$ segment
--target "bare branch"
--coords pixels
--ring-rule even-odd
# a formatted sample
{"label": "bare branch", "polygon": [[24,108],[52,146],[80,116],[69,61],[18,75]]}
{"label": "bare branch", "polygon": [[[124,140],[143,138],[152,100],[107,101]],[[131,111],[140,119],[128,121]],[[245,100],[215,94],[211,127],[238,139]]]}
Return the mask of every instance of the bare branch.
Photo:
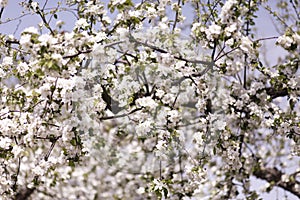
{"label": "bare branch", "polygon": [[275,185],[285,190],[290,192],[300,198],[300,189],[299,191],[300,186],[300,182],[296,180],[292,179],[291,179],[287,182],[282,181],[282,176],[285,174],[276,168],[259,168],[261,169],[257,169],[254,171],[254,175],[258,178],[265,180],[269,182],[274,182]]}
{"label": "bare branch", "polygon": [[29,198],[35,190],[35,188],[27,188],[23,189],[16,194],[15,199],[16,200],[25,200],[29,199]]}
{"label": "bare branch", "polygon": [[275,88],[271,87],[267,88],[266,89],[266,93],[272,97],[272,99],[274,99],[278,97],[280,97],[287,96],[288,94],[288,90],[289,89],[285,88],[281,90],[276,90]]}
{"label": "bare branch", "polygon": [[[211,67],[215,66],[215,62],[213,61],[209,61],[195,60],[191,60],[184,58],[181,56],[176,56],[174,55],[173,57],[178,60],[184,61],[195,64],[201,64],[205,65],[209,67]],[[147,43],[148,42],[142,42],[137,40],[130,34],[129,36],[131,41],[132,41],[143,46],[145,46],[151,49],[161,53],[169,53],[168,51],[155,46]]]}

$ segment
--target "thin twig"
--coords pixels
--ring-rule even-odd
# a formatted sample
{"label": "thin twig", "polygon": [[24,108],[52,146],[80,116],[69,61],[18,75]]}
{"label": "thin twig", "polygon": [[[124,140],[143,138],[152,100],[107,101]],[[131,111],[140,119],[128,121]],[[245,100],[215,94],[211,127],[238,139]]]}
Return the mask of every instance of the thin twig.
{"label": "thin twig", "polygon": [[53,140],[51,143],[50,149],[49,150],[44,158],[45,161],[47,161],[50,155],[53,150],[56,143],[59,138],[62,137],[61,135],[52,139],[50,137],[50,141]]}
{"label": "thin twig", "polygon": [[[177,24],[178,16],[178,10],[176,10],[174,23],[173,26],[172,31],[173,33],[175,29]],[[179,8],[180,6],[181,0],[178,0],[177,4],[178,6]]]}
{"label": "thin twig", "polygon": [[36,13],[40,16],[45,26],[51,33],[51,35],[55,35],[54,32],[49,24],[46,19],[45,15],[44,10],[40,10],[40,8],[37,8],[37,9]]}
{"label": "thin twig", "polygon": [[215,62],[216,61],[220,59],[225,56],[226,56],[236,50],[240,48],[238,47],[236,47],[230,50],[231,51],[226,52],[218,57],[215,58]]}
{"label": "thin twig", "polygon": [[22,21],[21,19],[20,19],[16,27],[14,33],[13,31],[13,35],[15,35],[17,31],[18,30],[20,25]]}
{"label": "thin twig", "polygon": [[261,38],[254,41],[255,42],[266,40],[276,39],[279,37],[277,36],[273,36],[271,37]]}
{"label": "thin twig", "polygon": [[4,10],[4,7],[2,7],[0,11],[0,21]]}
{"label": "thin twig", "polygon": [[[191,60],[184,58],[181,56],[176,56],[174,55],[173,57],[178,60],[184,61],[195,64],[199,64],[208,65],[206,66],[211,67],[215,65],[214,61],[209,61],[195,60]],[[168,51],[155,46],[147,43],[146,42],[142,42],[137,40],[130,34],[129,36],[131,41],[132,41],[143,46],[149,47],[149,48],[159,52],[162,53],[169,53]]]}
{"label": "thin twig", "polygon": [[291,3],[296,15],[298,19],[299,22],[300,20],[300,15],[297,9],[297,6],[299,10],[299,4],[298,6],[296,5],[295,4],[294,0],[290,0],[290,4]]}
{"label": "thin twig", "polygon": [[[87,54],[92,52],[93,50],[91,49],[89,49],[85,51],[79,51],[76,53],[71,55],[63,56],[63,59],[67,59],[76,57],[82,54]],[[104,45],[103,44],[103,48],[109,48],[121,43],[125,42],[123,41],[116,41],[118,42],[114,42]]]}

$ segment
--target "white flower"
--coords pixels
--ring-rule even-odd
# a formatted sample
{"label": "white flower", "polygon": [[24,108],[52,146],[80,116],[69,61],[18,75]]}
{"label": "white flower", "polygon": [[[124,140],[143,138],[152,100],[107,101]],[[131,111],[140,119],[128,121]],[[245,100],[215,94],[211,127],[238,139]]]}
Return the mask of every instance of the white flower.
{"label": "white flower", "polygon": [[300,35],[297,33],[296,33],[292,36],[296,44],[297,43],[299,46],[300,44]]}
{"label": "white flower", "polygon": [[296,87],[298,83],[299,82],[295,79],[297,78],[290,78],[290,80],[288,82],[289,87],[293,89],[296,89]]}
{"label": "white flower", "polygon": [[205,32],[207,36],[207,38],[211,40],[211,39],[216,38],[220,35],[221,31],[221,27],[219,25],[213,24],[209,26],[208,29],[205,30]]}
{"label": "white flower", "polygon": [[20,46],[21,44],[24,49],[30,48],[31,42],[31,35],[27,34],[25,34],[21,36],[20,41]]}
{"label": "white flower", "polygon": [[165,142],[163,139],[160,139],[157,143],[155,147],[156,147],[155,154],[155,156],[163,158],[166,158],[167,146],[166,140]]}
{"label": "white flower", "polygon": [[226,45],[231,46],[234,44],[234,40],[235,39],[231,38],[225,42]]}
{"label": "white flower", "polygon": [[231,14],[231,9],[234,5],[235,4],[237,3],[237,0],[227,0],[225,4],[223,6],[221,10],[220,18],[222,23],[226,23],[229,18],[230,18]]}
{"label": "white flower", "polygon": [[225,28],[226,37],[227,35],[228,37],[232,35],[233,32],[234,34],[235,30],[236,32],[238,28],[237,23],[234,23],[229,26]]}
{"label": "white flower", "polygon": [[128,14],[130,15],[128,16],[135,17],[139,17],[141,15],[141,11],[137,10],[132,11],[131,9]]}
{"label": "white flower", "polygon": [[56,27],[62,28],[61,27],[66,23],[64,21],[60,20],[56,22]]}
{"label": "white flower", "polygon": [[75,26],[77,28],[79,28],[84,27],[82,28],[89,26],[89,25],[86,20],[85,18],[80,18],[80,19],[76,21]]}
{"label": "white flower", "polygon": [[226,124],[226,122],[222,120],[216,120],[218,121],[214,122],[214,126],[216,126],[216,130],[217,129],[221,131],[225,130]]}
{"label": "white flower", "polygon": [[66,41],[68,41],[72,40],[74,36],[74,32],[69,32],[71,33],[68,32],[64,34],[64,37]]}
{"label": "white flower", "polygon": [[4,57],[2,63],[3,66],[8,65],[13,65],[13,58],[11,57]]}
{"label": "white flower", "polygon": [[147,7],[147,12],[146,13],[149,18],[153,18],[156,17],[157,13],[157,10],[151,6]]}
{"label": "white flower", "polygon": [[0,7],[6,7],[8,3],[8,0],[0,0]]}
{"label": "white flower", "polygon": [[61,62],[63,58],[61,54],[55,53],[54,52],[51,56],[52,59],[57,61],[60,62]]}
{"label": "white flower", "polygon": [[84,88],[86,84],[86,82],[84,78],[83,77],[75,76],[76,77],[72,77],[71,79],[74,85],[76,85],[77,90],[81,89],[85,89]]}
{"label": "white flower", "polygon": [[15,157],[17,157],[24,151],[19,145],[15,145],[12,150],[12,154],[13,153]]}
{"label": "white flower", "polygon": [[20,75],[23,75],[21,76],[25,75],[25,74],[29,69],[29,67],[27,63],[23,62],[22,61],[19,65],[18,63],[17,70],[19,71]]}
{"label": "white flower", "polygon": [[175,65],[175,69],[180,69],[185,67],[185,63],[187,62],[184,61],[177,61],[177,63]]}
{"label": "white flower", "polygon": [[39,6],[38,2],[33,2],[32,1],[31,6],[35,12],[38,11],[39,7]]}
{"label": "white flower", "polygon": [[159,89],[157,89],[155,93],[155,94],[158,98],[162,98],[165,93],[163,90]]}
{"label": "white flower", "polygon": [[29,33],[34,34],[38,34],[38,29],[34,27],[29,27],[25,29],[24,29],[22,33]]}
{"label": "white flower", "polygon": [[154,179],[153,182],[155,186],[154,188],[154,192],[156,190],[163,190],[161,189],[165,187],[165,183],[164,185],[160,180],[156,179]]}
{"label": "white flower", "polygon": [[32,169],[33,173],[40,176],[44,175],[45,171],[46,170],[44,170],[38,165]]}
{"label": "white flower", "polygon": [[47,46],[46,45],[48,44],[46,43],[53,44],[57,43],[57,39],[53,38],[51,35],[47,34],[42,34],[44,35],[40,35],[38,39],[41,43],[41,45]]}
{"label": "white flower", "polygon": [[172,94],[168,93],[165,95],[164,96],[162,100],[163,103],[166,104],[172,104],[174,102],[175,98],[176,97]]}
{"label": "white flower", "polygon": [[145,192],[145,188],[144,187],[140,187],[135,191],[139,194],[144,194]]}
{"label": "white flower", "polygon": [[77,83],[73,81],[75,81],[74,77],[73,79],[65,79],[62,78],[58,79],[57,83],[57,87],[60,87],[64,89],[65,90],[72,90],[73,88],[76,84]]}
{"label": "white flower", "polygon": [[207,103],[205,99],[200,98],[199,100],[198,98],[198,102],[195,104],[197,105],[195,105],[199,112],[204,112],[206,108],[206,103]]}
{"label": "white flower", "polygon": [[48,94],[49,96],[51,84],[47,83],[44,83],[38,90],[38,91],[41,95],[42,98],[47,99]]}
{"label": "white flower", "polygon": [[237,100],[234,105],[236,106],[236,108],[241,110],[242,109],[243,109],[244,102],[240,100]]}
{"label": "white flower", "polygon": [[137,135],[139,136],[143,136],[150,132],[151,131],[152,123],[150,120],[147,120],[143,122],[138,124],[135,128],[136,130]]}
{"label": "white flower", "polygon": [[101,32],[97,33],[97,35],[95,37],[95,39],[97,42],[103,40],[107,38],[107,36],[105,32]]}
{"label": "white flower", "polygon": [[144,97],[137,99],[136,102],[138,106],[147,108],[151,109],[155,109],[157,107],[157,103],[150,97]]}
{"label": "white flower", "polygon": [[177,110],[172,110],[168,112],[168,120],[170,120],[170,122],[175,123],[179,121],[180,120],[180,116]]}
{"label": "white flower", "polygon": [[193,135],[193,137],[195,141],[196,142],[200,145],[203,145],[205,141],[204,142],[204,137],[205,133],[203,132],[195,132]]}
{"label": "white flower", "polygon": [[169,53],[165,53],[160,55],[161,57],[161,62],[165,65],[170,66],[174,61],[174,57]]}
{"label": "white flower", "polygon": [[113,0],[112,3],[113,6],[120,4],[122,4],[126,2],[126,0]]}
{"label": "white flower", "polygon": [[[93,60],[92,59],[92,64],[95,64],[97,60],[97,59],[101,60],[101,58],[105,56],[105,49],[104,45],[95,43],[93,46],[92,52]],[[99,66],[98,63],[97,66]]]}
{"label": "white flower", "polygon": [[10,146],[12,142],[13,141],[9,138],[6,137],[2,138],[0,140],[0,148],[4,149],[8,149]]}
{"label": "white flower", "polygon": [[201,25],[201,23],[195,23],[192,25],[191,32],[194,33],[196,35],[198,35],[198,32],[197,32],[199,28]]}
{"label": "white flower", "polygon": [[[161,199],[164,200],[168,197],[166,196],[165,197],[165,193],[164,189],[167,189],[168,190],[167,185],[161,181],[157,179],[154,179],[153,182],[154,187],[153,188],[154,191],[159,191],[161,193],[162,197]],[[167,195],[169,194],[169,190],[168,192],[167,190]]]}
{"label": "white flower", "polygon": [[248,37],[244,36],[243,38],[242,36],[240,48],[245,52],[248,53],[252,52],[252,42]]}
{"label": "white flower", "polygon": [[194,198],[185,196],[184,195],[183,200],[194,200],[192,199]]}
{"label": "white flower", "polygon": [[105,23],[110,24],[111,23],[111,19],[106,15],[102,18],[103,22],[107,22]]}
{"label": "white flower", "polygon": [[293,42],[293,38],[289,37],[290,36],[282,35],[284,36],[280,36],[277,40],[277,43],[283,47],[285,48],[289,48],[292,44]]}
{"label": "white flower", "polygon": [[160,151],[164,150],[166,145],[166,141],[162,140],[159,140],[156,145],[156,149]]}
{"label": "white flower", "polygon": [[4,107],[4,108],[0,110],[0,116],[4,115],[8,113],[9,113],[9,108],[8,107]]}
{"label": "white flower", "polygon": [[119,34],[120,38],[120,40],[123,40],[127,38],[129,31],[128,33],[128,29],[124,28],[117,28],[116,32]]}
{"label": "white flower", "polygon": [[168,22],[163,20],[167,17],[163,18],[161,22],[160,21],[158,25],[160,29],[161,30],[164,32],[167,32],[169,29]]}
{"label": "white flower", "polygon": [[219,25],[213,24],[211,25],[210,25],[208,29],[211,34],[214,34],[219,35],[221,31],[221,27]]}

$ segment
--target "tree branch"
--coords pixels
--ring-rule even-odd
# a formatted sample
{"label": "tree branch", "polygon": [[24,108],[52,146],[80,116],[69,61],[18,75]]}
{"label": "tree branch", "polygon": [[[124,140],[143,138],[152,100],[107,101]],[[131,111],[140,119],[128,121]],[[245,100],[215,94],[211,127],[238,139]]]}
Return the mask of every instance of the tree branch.
{"label": "tree branch", "polygon": [[[178,60],[179,60],[195,64],[200,64],[205,65],[209,68],[213,68],[211,67],[215,66],[215,62],[213,61],[194,60],[190,60],[182,57],[183,56],[178,56],[174,55],[173,57]],[[155,51],[162,53],[169,53],[168,51],[155,46],[147,43],[148,42],[142,42],[135,39],[130,32],[129,38],[130,36],[130,41],[134,42],[135,43],[149,48]]]}
{"label": "tree branch", "polygon": [[274,182],[276,186],[277,186],[285,190],[290,192],[300,198],[300,189],[299,191],[300,186],[300,182],[294,179],[293,177],[291,180],[290,178],[288,182],[283,182],[281,178],[282,178],[282,175],[284,175],[281,171],[274,167],[275,168],[264,168],[264,167],[254,171],[254,175],[258,178],[265,180],[269,182]]}
{"label": "tree branch", "polygon": [[35,188],[26,188],[24,189],[23,189],[16,194],[15,199],[16,200],[27,200],[32,194],[35,190]]}
{"label": "tree branch", "polygon": [[276,90],[276,89],[272,87],[267,87],[269,88],[264,88],[266,89],[266,93],[272,97],[272,99],[274,99],[278,97],[283,97],[288,95],[288,89],[286,88],[281,89],[283,90]]}
{"label": "tree branch", "polygon": [[0,21],[4,10],[4,8],[3,6],[0,10]]}

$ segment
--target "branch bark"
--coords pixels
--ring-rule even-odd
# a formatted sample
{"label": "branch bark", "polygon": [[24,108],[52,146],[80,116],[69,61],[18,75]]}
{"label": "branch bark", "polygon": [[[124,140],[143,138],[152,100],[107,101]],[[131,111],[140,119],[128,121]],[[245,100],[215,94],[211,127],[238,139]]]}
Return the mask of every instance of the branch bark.
{"label": "branch bark", "polygon": [[283,97],[288,95],[288,89],[286,88],[281,89],[283,90],[276,90],[275,88],[271,87],[267,88],[266,89],[267,94],[271,96],[273,100],[274,99],[278,97]]}
{"label": "branch bark", "polygon": [[26,200],[32,195],[35,190],[35,188],[25,188],[21,190],[16,194],[15,199],[16,200]]}
{"label": "branch bark", "polygon": [[285,190],[290,192],[299,198],[300,198],[300,189],[299,191],[300,186],[300,182],[296,180],[295,179],[294,177],[287,182],[283,181],[282,180],[282,175],[284,175],[284,173],[274,167],[275,168],[264,168],[264,167],[254,171],[254,174],[257,178],[265,180],[271,183],[272,181],[275,185],[275,186],[279,187]]}

